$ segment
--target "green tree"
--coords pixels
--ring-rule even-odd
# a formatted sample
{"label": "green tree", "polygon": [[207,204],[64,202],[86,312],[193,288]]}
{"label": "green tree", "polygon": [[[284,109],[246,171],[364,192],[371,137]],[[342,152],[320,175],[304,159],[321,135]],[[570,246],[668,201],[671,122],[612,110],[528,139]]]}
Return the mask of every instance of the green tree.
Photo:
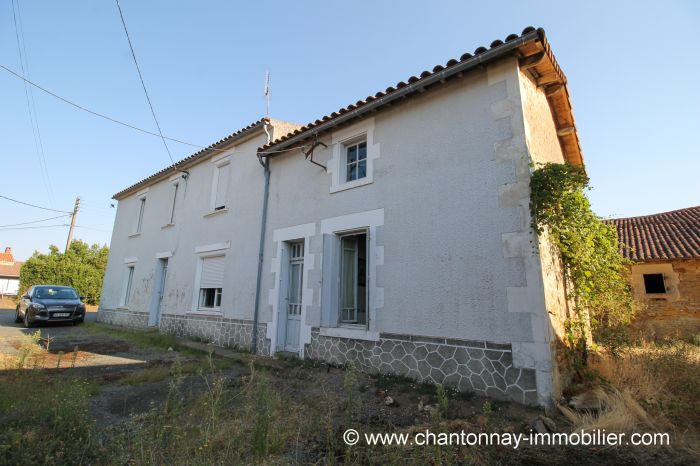
{"label": "green tree", "polygon": [[107,246],[95,244],[91,245],[79,240],[75,240],[67,253],[61,253],[57,246],[51,244],[49,254],[42,254],[37,251],[25,262],[20,272],[20,290],[24,293],[31,285],[46,284],[70,286],[76,289],[80,295],[85,296],[85,301],[90,304],[97,304],[100,298],[102,286],[109,250]]}

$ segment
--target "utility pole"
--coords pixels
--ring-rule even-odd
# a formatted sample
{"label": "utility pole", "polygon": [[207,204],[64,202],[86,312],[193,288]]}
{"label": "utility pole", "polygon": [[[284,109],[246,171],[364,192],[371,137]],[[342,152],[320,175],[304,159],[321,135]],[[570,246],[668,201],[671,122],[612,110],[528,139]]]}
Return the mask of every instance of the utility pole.
{"label": "utility pole", "polygon": [[73,239],[73,234],[75,223],[77,213],[79,209],[80,203],[80,196],[76,197],[73,213],[71,215],[71,222],[65,249],[65,253],[67,253],[69,249]]}

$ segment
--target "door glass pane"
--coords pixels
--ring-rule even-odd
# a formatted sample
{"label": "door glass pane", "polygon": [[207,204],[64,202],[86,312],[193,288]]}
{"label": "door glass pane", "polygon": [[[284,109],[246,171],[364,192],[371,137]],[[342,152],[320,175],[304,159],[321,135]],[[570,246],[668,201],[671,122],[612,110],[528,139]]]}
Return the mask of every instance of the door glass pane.
{"label": "door glass pane", "polygon": [[342,265],[341,274],[342,278],[341,291],[341,307],[343,311],[341,314],[341,320],[346,321],[355,321],[354,315],[356,307],[355,303],[356,291],[356,258],[357,254],[356,241],[354,237],[346,237],[342,239]]}
{"label": "door glass pane", "polygon": [[290,287],[289,294],[289,299],[290,303],[295,304],[299,304],[300,292],[300,278],[301,264],[297,263],[291,265]]}

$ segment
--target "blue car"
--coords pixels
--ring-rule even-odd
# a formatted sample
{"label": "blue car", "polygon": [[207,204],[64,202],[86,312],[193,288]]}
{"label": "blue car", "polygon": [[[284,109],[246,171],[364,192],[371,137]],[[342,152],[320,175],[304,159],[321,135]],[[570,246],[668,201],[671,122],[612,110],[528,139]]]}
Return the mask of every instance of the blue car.
{"label": "blue car", "polygon": [[37,323],[58,322],[71,322],[75,325],[84,322],[86,309],[82,301],[84,297],[79,295],[74,288],[65,286],[43,285],[36,285],[29,288],[17,305],[15,323],[22,323],[28,328]]}

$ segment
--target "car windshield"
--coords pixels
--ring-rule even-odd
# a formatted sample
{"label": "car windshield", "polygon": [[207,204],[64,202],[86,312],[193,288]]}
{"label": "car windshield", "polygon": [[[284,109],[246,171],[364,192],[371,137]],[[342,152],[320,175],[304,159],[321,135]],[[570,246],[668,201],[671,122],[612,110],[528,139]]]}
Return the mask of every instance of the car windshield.
{"label": "car windshield", "polygon": [[40,287],[35,289],[33,298],[44,299],[76,299],[78,298],[77,294],[74,289],[65,287]]}

